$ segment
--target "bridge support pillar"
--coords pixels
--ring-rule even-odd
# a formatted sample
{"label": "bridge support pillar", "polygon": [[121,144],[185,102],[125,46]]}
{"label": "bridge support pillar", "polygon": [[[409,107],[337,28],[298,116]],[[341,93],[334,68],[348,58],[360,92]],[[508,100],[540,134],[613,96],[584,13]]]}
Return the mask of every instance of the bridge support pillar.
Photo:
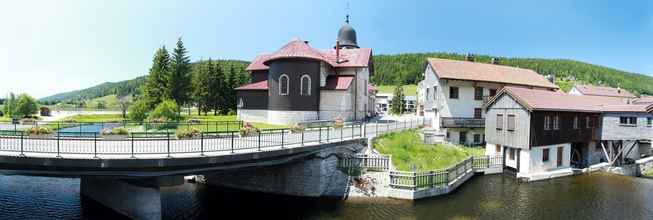
{"label": "bridge support pillar", "polygon": [[168,177],[140,179],[121,179],[85,176],[81,178],[80,191],[82,195],[87,197],[132,219],[162,219],[162,206],[160,186],[169,186],[183,184],[183,177]]}

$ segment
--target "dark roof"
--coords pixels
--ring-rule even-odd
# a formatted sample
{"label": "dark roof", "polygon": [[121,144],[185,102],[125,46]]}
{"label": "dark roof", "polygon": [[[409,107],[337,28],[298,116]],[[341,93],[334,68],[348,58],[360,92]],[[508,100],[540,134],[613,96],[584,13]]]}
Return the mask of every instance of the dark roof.
{"label": "dark roof", "polygon": [[499,83],[517,85],[522,85],[556,89],[559,87],[549,81],[543,76],[532,70],[500,65],[454,60],[434,58],[429,58],[428,63],[434,71],[438,78],[447,79],[477,81]]}
{"label": "dark roof", "polygon": [[336,49],[328,49],[320,50],[314,49],[304,42],[299,40],[293,40],[274,53],[270,54],[260,54],[250,63],[246,70],[250,71],[261,70],[266,70],[270,67],[266,65],[268,61],[286,58],[298,58],[311,59],[323,61],[335,68],[366,67],[369,67],[372,51],[370,48],[347,49],[341,49],[339,60],[336,57]]}
{"label": "dark roof", "polygon": [[349,89],[354,77],[352,76],[347,76],[329,75],[326,80],[326,85],[321,89],[328,90],[345,90]]}
{"label": "dark roof", "polygon": [[341,48],[360,48],[357,44],[357,39],[356,32],[351,25],[347,22],[343,24],[343,25],[339,30],[337,39]]}
{"label": "dark roof", "polygon": [[266,80],[258,82],[247,84],[241,86],[235,89],[238,90],[267,90],[268,88],[268,81]]}

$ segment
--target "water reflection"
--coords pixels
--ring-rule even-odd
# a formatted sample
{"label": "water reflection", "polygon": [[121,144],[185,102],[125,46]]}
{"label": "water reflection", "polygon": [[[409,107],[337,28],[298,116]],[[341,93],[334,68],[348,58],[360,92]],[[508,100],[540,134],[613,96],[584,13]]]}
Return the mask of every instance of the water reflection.
{"label": "water reflection", "polygon": [[[256,218],[262,215],[268,219],[653,219],[653,180],[618,176],[605,174],[593,174],[531,183],[519,184],[510,178],[499,175],[475,177],[466,183],[453,194],[414,202],[390,199],[361,199],[351,198],[345,201],[337,199],[318,199],[282,196],[239,191],[193,184],[162,188],[164,218],[169,219],[212,219],[228,217],[242,219]],[[13,176],[0,176],[0,219],[119,219],[123,217],[94,202],[79,196],[79,179]]]}

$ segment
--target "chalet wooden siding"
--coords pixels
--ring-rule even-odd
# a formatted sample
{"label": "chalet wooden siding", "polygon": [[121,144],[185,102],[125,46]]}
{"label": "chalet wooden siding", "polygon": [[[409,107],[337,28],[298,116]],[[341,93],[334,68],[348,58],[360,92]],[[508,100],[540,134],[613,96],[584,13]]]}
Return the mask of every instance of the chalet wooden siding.
{"label": "chalet wooden siding", "polygon": [[[653,138],[653,128],[648,123],[648,118],[653,117],[653,114],[649,113],[625,112],[620,113],[618,112],[612,112],[602,114],[602,125],[600,131],[600,140],[649,140]],[[636,124],[623,124],[619,121],[621,117],[637,117]]]}
{"label": "chalet wooden siding", "polygon": [[[486,125],[485,129],[486,139],[487,142],[513,148],[529,149],[530,120],[530,113],[523,107],[509,96],[505,94],[503,94],[487,110],[486,117]],[[501,115],[502,121],[502,129],[497,129],[498,122],[497,119],[497,115]],[[509,123],[510,118],[514,118],[514,125]],[[510,127],[512,131],[508,130]]]}
{"label": "chalet wooden siding", "polygon": [[[531,115],[531,136],[530,145],[534,146],[555,145],[553,144],[588,142],[593,141],[598,139],[598,129],[600,128],[599,117],[599,113],[573,112],[545,111],[533,111]],[[547,130],[545,128],[545,119],[548,115],[551,119],[549,123],[554,123],[556,117],[558,117],[558,129],[554,129],[554,125],[550,125],[551,129]],[[581,126],[574,130],[574,121],[577,116]],[[586,125],[588,117],[591,121],[591,128],[587,128]]]}

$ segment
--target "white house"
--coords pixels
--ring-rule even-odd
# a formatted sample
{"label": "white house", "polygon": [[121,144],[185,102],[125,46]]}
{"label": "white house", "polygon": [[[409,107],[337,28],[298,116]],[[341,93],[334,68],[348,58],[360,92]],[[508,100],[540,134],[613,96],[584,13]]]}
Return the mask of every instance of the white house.
{"label": "white house", "polygon": [[447,142],[470,145],[479,145],[485,142],[484,133],[485,114],[482,109],[483,105],[502,88],[507,85],[523,87],[531,89],[538,89],[556,91],[558,87],[534,71],[520,68],[498,65],[496,58],[494,64],[478,63],[473,61],[473,57],[469,56],[466,61],[432,58],[428,59],[423,75],[424,79],[418,85],[417,114],[432,120],[432,128],[446,133]]}

